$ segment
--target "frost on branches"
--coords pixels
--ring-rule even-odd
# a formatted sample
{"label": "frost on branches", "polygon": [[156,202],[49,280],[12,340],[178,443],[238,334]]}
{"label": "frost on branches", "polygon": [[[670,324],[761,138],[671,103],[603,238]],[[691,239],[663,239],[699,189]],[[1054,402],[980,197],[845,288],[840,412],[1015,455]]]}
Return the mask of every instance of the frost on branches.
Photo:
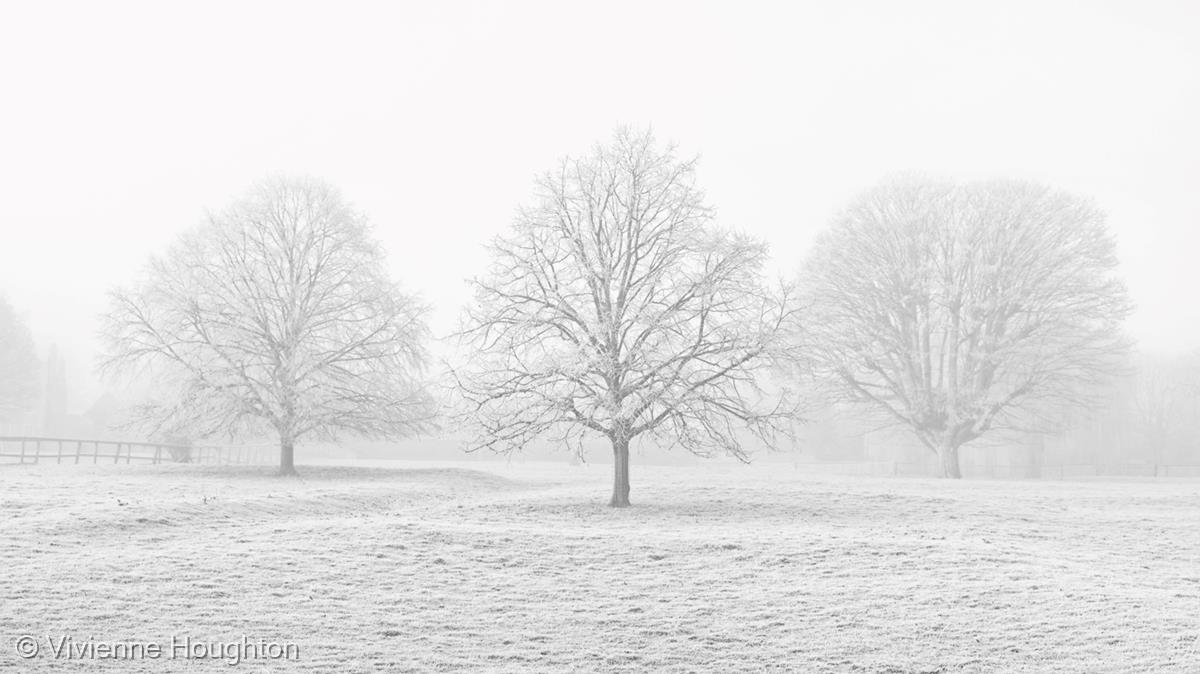
{"label": "frost on branches", "polygon": [[945,476],[960,477],[958,448],[996,428],[1018,425],[1045,410],[1082,402],[1116,369],[1127,348],[1119,328],[1131,308],[1118,274],[1113,242],[1101,214],[1091,203],[1037,184],[1009,181],[950,184],[906,178],[870,190],[851,203],[814,247],[802,277],[812,308],[808,341],[819,372],[834,380],[849,399],[870,404],[913,430],[922,443],[940,455]]}
{"label": "frost on branches", "polygon": [[572,444],[589,435],[609,438],[615,455],[613,506],[628,506],[629,442],[646,435],[701,455],[727,453],[745,460],[747,433],[772,444],[796,412],[787,392],[767,383],[769,370],[782,354],[781,333],[794,318],[786,289],[770,290],[761,279],[766,245],[742,235],[716,228],[694,180],[694,160],[679,161],[671,148],[657,149],[651,135],[619,131],[613,142],[579,159],[568,159],[538,180],[535,205],[520,212],[511,234],[492,243],[489,273],[473,281],[475,298],[461,333],[469,365],[453,373],[467,410],[463,418],[475,424],[474,447],[509,453],[540,437]]}
{"label": "frost on branches", "polygon": [[281,447],[281,473],[293,473],[293,443],[306,437],[331,438],[344,432],[365,437],[402,437],[430,425],[435,409],[420,379],[425,364],[426,308],[387,277],[385,255],[369,235],[366,221],[342,201],[337,191],[320,181],[281,179],[261,183],[241,201],[183,236],[163,257],[153,259],[136,288],[114,292],[104,326],[108,355],[103,368],[113,372],[148,372],[157,383],[154,399],[137,408],[137,416],[153,434],[186,436],[277,434]]}

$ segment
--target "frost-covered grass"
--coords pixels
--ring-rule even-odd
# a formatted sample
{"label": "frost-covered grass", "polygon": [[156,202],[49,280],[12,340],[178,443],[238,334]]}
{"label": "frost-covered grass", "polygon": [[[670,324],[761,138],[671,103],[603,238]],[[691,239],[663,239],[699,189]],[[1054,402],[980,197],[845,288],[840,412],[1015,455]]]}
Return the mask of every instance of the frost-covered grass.
{"label": "frost-covered grass", "polygon": [[[1200,482],[997,482],[803,476],[788,466],[634,467],[632,509],[608,509],[608,467],[486,463],[447,465],[393,462],[388,468],[309,466],[298,481],[273,478],[266,468],[191,466],[0,466],[0,671],[508,671],[1198,672],[1200,664]],[[299,662],[145,661],[65,663],[45,657],[44,637],[67,634],[78,640],[168,642],[173,635],[225,642],[246,636],[299,644]],[[42,658],[17,660],[12,642],[23,633],[43,639]]]}

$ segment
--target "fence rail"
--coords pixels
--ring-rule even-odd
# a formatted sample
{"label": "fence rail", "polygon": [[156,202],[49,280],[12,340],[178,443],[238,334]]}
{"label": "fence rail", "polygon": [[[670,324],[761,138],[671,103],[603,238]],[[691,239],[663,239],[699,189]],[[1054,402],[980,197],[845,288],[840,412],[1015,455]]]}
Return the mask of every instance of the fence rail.
{"label": "fence rail", "polygon": [[43,463],[98,464],[102,463],[129,464],[136,462],[156,464],[168,462],[214,464],[261,464],[273,462],[275,447],[263,445],[186,445],[137,441],[102,440],[71,438],[0,436],[0,463]]}

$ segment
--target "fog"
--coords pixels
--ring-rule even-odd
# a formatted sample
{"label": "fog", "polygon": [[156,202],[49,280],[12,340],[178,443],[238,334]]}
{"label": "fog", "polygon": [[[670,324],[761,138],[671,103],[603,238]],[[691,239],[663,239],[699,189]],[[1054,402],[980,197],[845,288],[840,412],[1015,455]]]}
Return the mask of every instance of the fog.
{"label": "fog", "polygon": [[26,3],[6,6],[0,18],[0,230],[0,291],[31,326],[42,358],[55,343],[64,355],[70,385],[69,412],[80,413],[105,389],[95,376],[97,314],[104,310],[106,291],[130,283],[149,257],[266,175],[297,174],[324,177],[370,217],[387,249],[394,276],[435,306],[433,329],[445,335],[468,297],[466,280],[486,264],[481,245],[508,227],[518,206],[528,200],[534,175],[606,138],[617,124],[646,125],[700,159],[699,179],[722,222],[768,240],[774,274],[792,275],[816,235],[852,195],[893,173],[911,170],[954,179],[998,176],[1036,179],[1093,199],[1108,214],[1136,311],[1127,327],[1145,350],[1177,354],[1200,346],[1200,305],[1192,300],[1200,207],[1194,195],[1200,164],[1200,12],[1192,3],[1012,3],[968,10],[955,3],[730,4],[679,2],[576,5],[525,3],[359,4],[343,7],[304,3],[206,3],[185,8],[154,3]]}
{"label": "fog", "polygon": [[1195,258],[1200,245],[1200,2],[1182,1],[846,2],[546,1],[502,2],[0,2],[0,556],[0,671],[61,671],[61,661],[124,661],[138,671],[188,671],[201,660],[299,671],[878,672],[1200,672],[1200,307]]}

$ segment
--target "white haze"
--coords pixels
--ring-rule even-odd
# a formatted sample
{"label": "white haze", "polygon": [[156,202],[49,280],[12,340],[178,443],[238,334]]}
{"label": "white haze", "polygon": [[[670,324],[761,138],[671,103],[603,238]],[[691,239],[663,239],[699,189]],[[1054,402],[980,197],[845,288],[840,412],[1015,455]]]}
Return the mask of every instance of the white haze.
{"label": "white haze", "polygon": [[1200,348],[1200,311],[1193,268],[1200,227],[1200,5],[1191,2],[1003,3],[962,8],[959,3],[562,3],[44,3],[6,4],[0,11],[0,292],[28,319],[43,356],[52,342],[65,352],[71,381],[71,412],[84,410],[103,388],[93,377],[96,320],[109,288],[129,282],[143,263],[211,209],[220,209],[257,179],[277,173],[318,175],[330,181],[373,220],[399,278],[437,307],[434,329],[446,333],[468,295],[463,279],[483,268],[482,244],[508,226],[516,207],[529,198],[533,175],[609,136],[616,124],[650,125],[689,153],[701,153],[700,179],[723,221],[769,240],[777,274],[791,274],[826,221],[855,193],[893,172],[913,170],[949,177],[1028,177],[1092,197],[1108,212],[1137,311],[1128,328],[1147,350],[1176,352]]}

